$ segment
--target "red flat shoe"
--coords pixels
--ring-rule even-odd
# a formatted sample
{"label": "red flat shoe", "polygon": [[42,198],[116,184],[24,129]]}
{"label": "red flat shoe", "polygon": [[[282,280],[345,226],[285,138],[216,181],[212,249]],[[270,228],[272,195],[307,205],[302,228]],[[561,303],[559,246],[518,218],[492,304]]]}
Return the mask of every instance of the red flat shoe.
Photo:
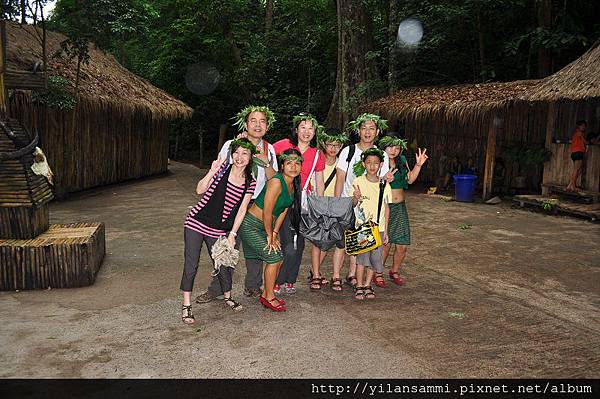
{"label": "red flat shoe", "polygon": [[272,302],[278,300],[275,298],[271,299],[273,300],[268,300],[262,296],[259,296],[259,301],[264,307],[276,312],[281,312],[286,311],[286,307],[283,304],[279,303],[279,305],[275,306]]}
{"label": "red flat shoe", "polygon": [[404,284],[404,281],[402,277],[396,272],[390,271],[389,274],[389,276],[392,282],[393,282],[397,285],[401,285],[400,286]]}
{"label": "red flat shoe", "polygon": [[381,273],[376,273],[374,277],[373,278],[373,283],[377,286],[381,288],[385,288],[385,282],[383,278],[383,274]]}
{"label": "red flat shoe", "polygon": [[[281,299],[277,297],[274,299],[276,299],[281,303],[279,304],[285,305],[286,303],[287,302],[283,299]],[[260,296],[262,299],[262,290]],[[259,300],[260,302],[260,297]],[[262,304],[262,301],[261,302]]]}

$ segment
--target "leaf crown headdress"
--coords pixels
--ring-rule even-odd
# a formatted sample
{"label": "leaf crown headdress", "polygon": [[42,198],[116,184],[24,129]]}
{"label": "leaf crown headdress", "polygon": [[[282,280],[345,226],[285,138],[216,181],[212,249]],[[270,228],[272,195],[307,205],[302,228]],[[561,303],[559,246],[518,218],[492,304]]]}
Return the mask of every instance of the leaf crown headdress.
{"label": "leaf crown headdress", "polygon": [[353,171],[355,176],[362,176],[366,169],[363,163],[367,157],[372,155],[377,156],[382,163],[385,156],[383,151],[375,147],[373,147],[364,151],[361,155],[360,160],[356,162],[353,166]]}
{"label": "leaf crown headdress", "polygon": [[374,121],[378,129],[382,132],[388,128],[387,120],[382,119],[380,116],[374,114],[364,113],[355,118],[357,119],[349,123],[349,128],[353,131],[358,133],[362,124],[367,121]]}
{"label": "leaf crown headdress", "polygon": [[317,131],[320,125],[319,126],[318,122],[315,117],[307,113],[301,113],[295,116],[294,116],[292,121],[293,123],[293,128],[296,129],[301,122],[304,121],[309,121],[313,124],[312,125],[316,132]]}
{"label": "leaf crown headdress", "polygon": [[237,127],[239,132],[244,130],[247,118],[252,112],[260,112],[264,114],[267,120],[267,129],[270,129],[276,121],[274,114],[267,106],[261,106],[251,105],[246,107],[236,114],[232,119],[236,121],[232,124]]}
{"label": "leaf crown headdress", "polygon": [[344,133],[338,132],[333,129],[326,129],[321,125],[317,130],[317,139],[320,146],[325,149],[325,143],[339,143],[343,145],[349,142],[349,138]]}
{"label": "leaf crown headdress", "polygon": [[402,150],[406,150],[407,148],[407,141],[403,139],[397,137],[391,136],[385,136],[380,139],[378,143],[378,147],[382,150],[385,150],[385,148],[390,147],[399,146]]}
{"label": "leaf crown headdress", "polygon": [[231,153],[233,149],[235,146],[240,147],[250,151],[253,156],[257,153],[257,149],[255,145],[247,139],[233,139],[230,144],[229,146],[230,150]]}

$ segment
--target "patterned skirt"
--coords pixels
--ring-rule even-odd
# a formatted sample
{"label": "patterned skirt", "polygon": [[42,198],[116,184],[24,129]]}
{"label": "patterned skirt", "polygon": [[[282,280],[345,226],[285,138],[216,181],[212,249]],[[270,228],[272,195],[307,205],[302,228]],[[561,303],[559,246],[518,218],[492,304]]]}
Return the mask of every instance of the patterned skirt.
{"label": "patterned skirt", "polygon": [[273,251],[269,254],[265,248],[267,245],[266,232],[264,228],[263,222],[251,214],[247,212],[239,229],[239,235],[242,241],[244,255],[245,259],[258,259],[268,264],[274,264],[283,261],[283,255],[281,251]]}
{"label": "patterned skirt", "polygon": [[410,245],[410,226],[406,206],[404,201],[399,203],[389,203],[390,213],[389,224],[387,230],[390,243],[404,245]]}

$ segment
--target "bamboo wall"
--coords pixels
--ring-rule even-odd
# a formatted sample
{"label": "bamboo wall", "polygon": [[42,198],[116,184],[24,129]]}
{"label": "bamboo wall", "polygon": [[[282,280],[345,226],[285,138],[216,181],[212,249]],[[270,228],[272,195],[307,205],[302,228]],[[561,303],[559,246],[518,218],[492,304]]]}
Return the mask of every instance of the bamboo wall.
{"label": "bamboo wall", "polygon": [[9,102],[9,111],[11,116],[20,120],[29,128],[38,127],[40,135],[40,144],[55,175],[55,193],[59,196],[93,187],[161,173],[167,171],[168,155],[168,138],[169,120],[157,117],[146,108],[121,105],[102,100],[80,99],[77,108],[74,134],[72,130],[72,111],[66,112],[32,104],[30,92],[14,91]]}
{"label": "bamboo wall", "polygon": [[[549,185],[564,186],[568,185],[573,168],[573,162],[571,158],[570,144],[564,143],[552,143],[549,147],[552,154],[550,161],[546,163],[544,171],[544,183]],[[593,145],[588,147],[585,157],[583,173],[577,185],[581,187],[585,190],[590,191],[600,192],[600,145]]]}
{"label": "bamboo wall", "polygon": [[[512,145],[518,143],[537,146],[544,146],[547,118],[547,106],[543,104],[533,105],[525,103],[518,103],[510,106],[496,109],[481,109],[476,112],[465,112],[464,116],[446,112],[443,107],[428,113],[412,112],[397,116],[389,116],[382,112],[383,117],[389,117],[391,126],[404,126],[409,144],[416,140],[419,147],[426,147],[429,158],[427,167],[422,170],[419,180],[434,183],[441,175],[441,156],[451,159],[457,155],[464,168],[469,157],[473,157],[479,176],[478,183],[482,182],[484,173],[487,138],[490,126],[496,117],[497,134],[496,157],[504,158],[506,169],[505,185],[511,186],[518,173],[517,166],[507,161],[503,152]],[[526,171],[527,180],[529,188],[538,189],[541,182],[543,166],[539,166]]]}

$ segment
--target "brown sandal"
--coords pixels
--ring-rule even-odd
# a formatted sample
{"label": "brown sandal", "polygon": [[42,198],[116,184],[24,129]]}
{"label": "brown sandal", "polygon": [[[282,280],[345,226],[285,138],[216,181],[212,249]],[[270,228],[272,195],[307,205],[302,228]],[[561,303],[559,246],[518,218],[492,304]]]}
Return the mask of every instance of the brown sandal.
{"label": "brown sandal", "polygon": [[354,276],[350,276],[348,275],[345,280],[347,284],[354,288],[357,286],[357,278]]}
{"label": "brown sandal", "polygon": [[343,290],[343,284],[342,279],[338,278],[332,278],[331,283],[331,288],[333,291],[340,292]]}
{"label": "brown sandal", "polygon": [[310,281],[310,290],[313,291],[317,291],[321,290],[322,280],[321,282],[322,278],[320,277],[315,277],[317,278],[312,278]]}
{"label": "brown sandal", "polygon": [[192,313],[192,306],[191,304],[189,305],[182,305],[182,321],[186,324],[194,324],[195,320],[194,316]]}

